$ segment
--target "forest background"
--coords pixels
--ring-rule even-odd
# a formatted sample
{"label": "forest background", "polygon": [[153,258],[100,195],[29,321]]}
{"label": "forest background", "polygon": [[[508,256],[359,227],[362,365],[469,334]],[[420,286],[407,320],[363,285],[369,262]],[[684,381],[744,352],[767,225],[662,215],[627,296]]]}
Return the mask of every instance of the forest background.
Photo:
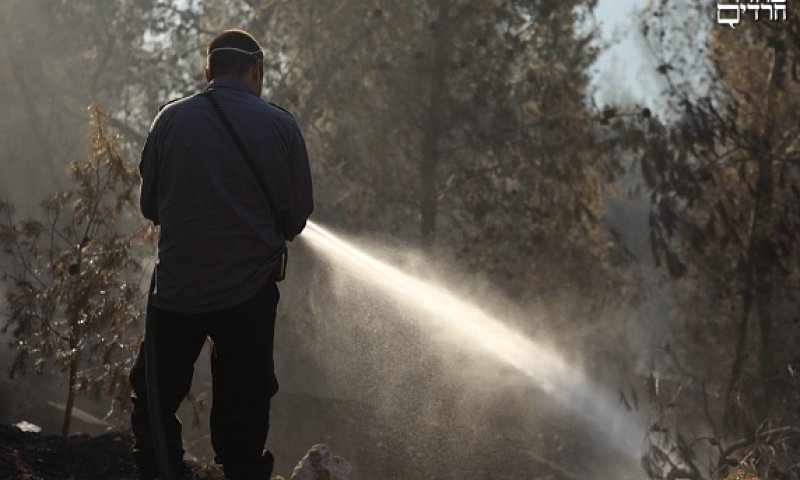
{"label": "forest background", "polygon": [[[59,370],[69,391],[112,401],[115,415],[125,408],[125,376],[141,325],[141,295],[152,260],[154,233],[136,213],[136,162],[150,122],[161,103],[201,90],[204,46],[217,31],[234,25],[254,33],[265,49],[265,97],[293,112],[304,132],[311,156],[316,199],[315,222],[382,248],[401,263],[407,251],[425,264],[416,270],[459,279],[476,299],[498,295],[515,313],[514,326],[531,337],[544,337],[600,383],[618,391],[620,406],[642,413],[642,474],[654,478],[715,478],[742,463],[766,478],[798,478],[797,386],[799,313],[800,145],[800,22],[791,10],[786,22],[744,17],[736,29],[717,24],[717,4],[664,0],[638,11],[632,25],[658,79],[641,100],[619,91],[598,100],[597,88],[615,77],[596,77],[595,62],[609,46],[599,35],[594,0],[292,0],[71,0],[4,0],[0,6],[0,74],[4,112],[0,119],[0,145],[3,261],[8,371],[13,374],[0,398],[4,411],[30,415],[31,399],[11,395],[24,372]],[[345,398],[334,380],[375,395],[358,377],[397,379],[378,360],[415,363],[379,396],[418,392],[378,415],[414,415],[413,429],[378,434],[410,441],[418,455],[450,445],[447,460],[421,462],[430,478],[445,478],[457,465],[491,469],[442,436],[441,425],[460,424],[475,439],[498,429],[494,420],[460,420],[484,401],[453,385],[448,365],[417,329],[383,325],[366,336],[389,350],[365,355],[364,371],[350,358],[346,373],[332,373],[319,357],[336,357],[331,342],[352,342],[355,326],[318,320],[326,271],[301,244],[295,283],[289,283],[282,310],[284,343],[277,347],[288,389],[321,398]],[[597,468],[591,460],[566,467],[583,443],[554,420],[525,448],[538,457],[539,474],[560,478]],[[335,315],[374,325],[388,320],[384,310],[363,310],[350,304]],[[491,402],[530,403],[504,385]],[[201,382],[191,400],[201,416],[205,398]],[[362,342],[345,351],[367,351]],[[62,407],[71,412],[72,394]],[[516,440],[505,437],[502,451]]]}

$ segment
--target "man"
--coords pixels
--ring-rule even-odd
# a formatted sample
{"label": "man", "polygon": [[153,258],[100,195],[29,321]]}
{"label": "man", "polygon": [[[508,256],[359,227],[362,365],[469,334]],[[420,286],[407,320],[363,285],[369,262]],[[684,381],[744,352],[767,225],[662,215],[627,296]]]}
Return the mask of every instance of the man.
{"label": "man", "polygon": [[217,461],[231,480],[265,480],[272,474],[273,458],[264,448],[267,435],[270,399],[279,389],[273,370],[273,338],[276,307],[280,295],[276,286],[284,261],[285,243],[301,232],[313,208],[310,172],[305,144],[296,122],[289,113],[260,99],[263,77],[263,51],[252,35],[240,30],[226,30],[213,39],[207,48],[207,91],[164,105],[152,124],[140,161],[142,214],[160,227],[158,258],[148,303],[147,334],[131,373],[133,409],[134,455],[142,479],[158,478],[157,459],[166,457],[173,479],[185,476],[180,422],[174,415],[190,388],[194,364],[208,336],[214,342],[211,357],[213,392],[210,430]]}

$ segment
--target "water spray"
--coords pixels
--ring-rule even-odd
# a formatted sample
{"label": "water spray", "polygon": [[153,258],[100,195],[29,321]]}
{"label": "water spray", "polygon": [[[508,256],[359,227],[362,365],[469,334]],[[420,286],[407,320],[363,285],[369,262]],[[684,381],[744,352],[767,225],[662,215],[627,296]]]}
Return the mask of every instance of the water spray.
{"label": "water spray", "polygon": [[522,334],[483,309],[465,300],[441,285],[416,278],[372,253],[357,247],[313,222],[309,222],[301,237],[314,249],[336,264],[338,271],[343,271],[389,296],[414,299],[406,304],[427,322],[460,337],[464,342],[487,353],[499,362],[509,366],[524,375],[546,392],[573,410],[615,445],[619,451],[638,459],[644,434],[643,427],[624,411],[607,391],[593,382],[579,369],[571,365],[555,350]]}

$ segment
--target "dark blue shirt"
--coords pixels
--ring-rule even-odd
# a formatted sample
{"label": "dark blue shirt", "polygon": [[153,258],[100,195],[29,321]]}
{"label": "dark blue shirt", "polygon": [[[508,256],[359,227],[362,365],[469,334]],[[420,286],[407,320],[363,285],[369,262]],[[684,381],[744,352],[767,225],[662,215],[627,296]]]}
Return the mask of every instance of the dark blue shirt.
{"label": "dark blue shirt", "polygon": [[243,142],[254,164],[255,172],[269,191],[264,192],[212,105],[203,95],[194,95],[169,104],[160,111],[150,129],[139,167],[142,178],[141,209],[144,216],[160,226],[154,305],[162,309],[187,313],[212,311],[240,303],[254,296],[273,273],[287,240],[291,240],[301,232],[313,208],[311,179],[306,146],[298,125],[288,112],[259,98],[238,78],[222,77],[212,81],[208,86]]}

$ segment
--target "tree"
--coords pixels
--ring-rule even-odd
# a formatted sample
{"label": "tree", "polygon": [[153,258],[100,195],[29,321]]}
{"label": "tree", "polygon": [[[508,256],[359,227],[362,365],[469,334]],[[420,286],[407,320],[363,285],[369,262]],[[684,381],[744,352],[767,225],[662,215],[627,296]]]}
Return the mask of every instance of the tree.
{"label": "tree", "polygon": [[[4,0],[0,6],[0,79],[4,85],[4,114],[0,121],[0,161],[7,166],[6,174],[0,181],[0,196],[14,202],[18,212],[29,215],[28,207],[51,189],[51,182],[61,189],[68,181],[60,167],[85,153],[83,138],[86,133],[85,106],[91,102],[102,104],[108,113],[109,123],[122,134],[119,146],[125,155],[138,154],[153,116],[160,104],[194,90],[202,78],[202,60],[190,54],[203,50],[202,37],[165,47],[161,40],[194,27],[169,0],[116,0],[112,1],[76,0],[67,2],[44,0]],[[52,182],[38,181],[46,175]],[[189,7],[194,2],[181,2]]]}
{"label": "tree", "polygon": [[[615,150],[621,139],[607,123],[613,112],[599,112],[587,103],[588,70],[597,52],[590,20],[595,2],[420,0],[403,3],[381,0],[352,2],[252,0],[199,0],[180,5],[158,0],[152,6],[148,49],[161,53],[186,48],[177,59],[182,67],[200,63],[203,41],[227,25],[240,25],[253,32],[266,48],[266,95],[294,113],[303,127],[313,156],[318,218],[344,229],[393,235],[395,241],[417,243],[433,258],[455,260],[464,268],[486,274],[517,299],[572,305],[575,297],[588,299],[581,314],[595,313],[601,305],[612,307],[626,281],[619,267],[620,251],[603,223],[603,200],[621,167]],[[171,92],[191,84],[178,79],[153,82],[172,85]],[[169,78],[174,67],[161,72]]]}
{"label": "tree", "polygon": [[[792,365],[796,362],[794,324],[800,313],[794,300],[800,279],[798,248],[800,240],[800,164],[798,156],[797,94],[800,90],[796,68],[800,60],[800,24],[793,17],[786,22],[746,19],[734,30],[710,23],[716,13],[711,6],[693,6],[693,19],[708,19],[697,26],[669,14],[677,2],[663,2],[644,26],[666,82],[671,119],[651,119],[646,128],[647,144],[641,168],[652,193],[651,238],[653,251],[675,282],[681,324],[671,345],[672,365],[680,364],[681,405],[660,412],[662,426],[668,422],[677,439],[690,437],[671,416],[696,415],[702,417],[716,444],[743,436],[758,445],[764,433],[780,427],[797,429],[797,393]],[[680,447],[679,464],[670,466],[677,471],[692,465],[695,447],[686,441]],[[758,466],[761,475],[775,475],[780,467],[770,463],[779,447]],[[721,446],[712,465],[726,464],[742,450],[725,451]],[[653,456],[654,465],[669,466],[663,455]]]}
{"label": "tree", "polygon": [[379,1],[342,3],[296,2],[289,6],[255,1],[253,28],[284,39],[286,62],[270,89],[278,102],[285,102],[308,128],[309,142],[314,152],[320,218],[347,230],[390,232],[396,240],[417,243],[433,258],[455,259],[464,268],[489,274],[499,287],[521,300],[557,303],[576,296],[591,300],[582,306],[591,311],[605,298],[617,298],[625,279],[619,273],[614,242],[603,225],[602,201],[620,168],[613,150],[619,139],[602,123],[604,115],[586,104],[588,69],[596,55],[592,30],[587,27],[594,2],[545,2],[421,0],[410,3]]}
{"label": "tree", "polygon": [[75,397],[78,392],[98,395],[101,391],[111,395],[127,388],[126,371],[132,355],[130,329],[140,318],[141,278],[135,274],[140,271],[141,248],[153,239],[151,229],[141,227],[134,203],[138,174],[123,158],[118,149],[119,137],[108,129],[109,118],[96,104],[89,107],[91,120],[90,155],[69,165],[70,189],[53,193],[41,203],[42,217],[14,221],[10,203],[0,204],[3,221],[0,225],[0,242],[8,262],[2,266],[3,279],[9,284],[7,295],[8,318],[3,331],[10,333],[10,344],[16,354],[11,370],[12,377],[32,363],[39,372],[51,364],[68,373],[68,390],[62,436],[68,436]]}

